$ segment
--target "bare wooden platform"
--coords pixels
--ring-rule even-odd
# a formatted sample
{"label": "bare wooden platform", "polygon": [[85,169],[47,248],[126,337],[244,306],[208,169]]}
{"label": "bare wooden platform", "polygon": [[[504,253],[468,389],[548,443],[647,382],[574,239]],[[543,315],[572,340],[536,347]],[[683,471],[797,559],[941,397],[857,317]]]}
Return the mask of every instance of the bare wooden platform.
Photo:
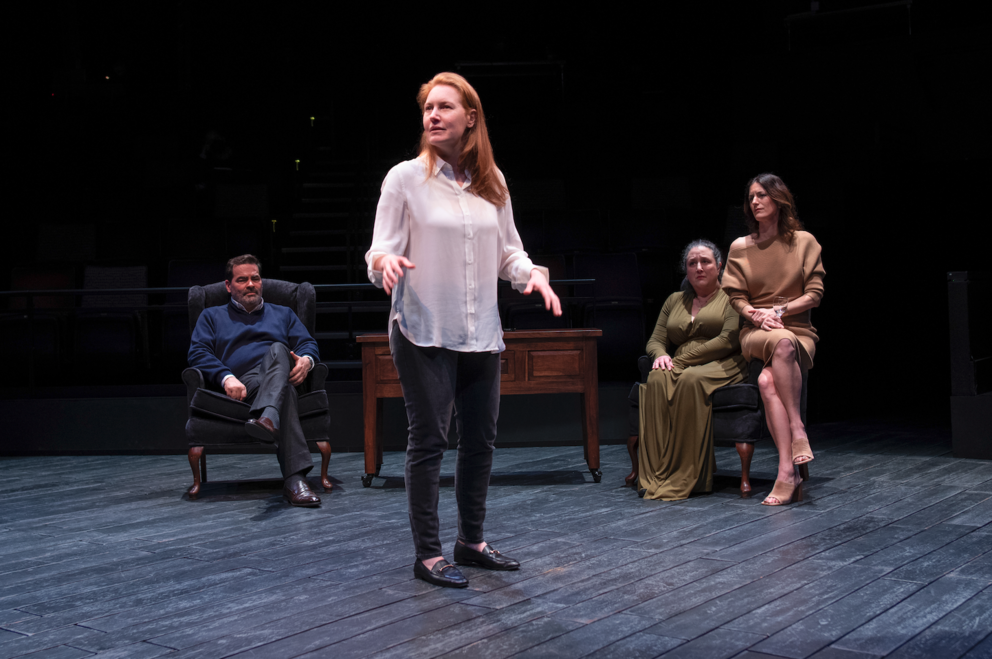
{"label": "bare wooden platform", "polygon": [[[461,591],[434,588],[412,578],[412,549],[402,484],[402,453],[386,453],[381,474],[369,489],[361,487],[362,454],[335,454],[330,470],[336,485],[319,510],[293,509],[282,503],[278,481],[225,485],[216,479],[274,478],[279,472],[273,455],[211,456],[210,479],[201,500],[190,502],[182,496],[190,481],[186,456],[32,457],[0,460],[0,656],[44,658],[105,657],[523,657],[836,657],[992,657],[992,463],[952,459],[946,432],[870,423],[814,427],[812,477],[806,502],[776,509],[758,504],[772,482],[755,479],[756,498],[741,500],[733,477],[740,462],[732,449],[718,449],[719,491],[680,503],[646,502],[620,486],[628,468],[624,446],[606,446],[602,453],[603,483],[594,484],[580,453],[571,447],[497,450],[486,538],[523,563],[520,572],[492,573],[466,567],[472,587]],[[450,455],[441,496],[442,533],[447,554],[456,535]],[[774,453],[768,442],[758,445],[752,469],[756,479],[773,475]]]}

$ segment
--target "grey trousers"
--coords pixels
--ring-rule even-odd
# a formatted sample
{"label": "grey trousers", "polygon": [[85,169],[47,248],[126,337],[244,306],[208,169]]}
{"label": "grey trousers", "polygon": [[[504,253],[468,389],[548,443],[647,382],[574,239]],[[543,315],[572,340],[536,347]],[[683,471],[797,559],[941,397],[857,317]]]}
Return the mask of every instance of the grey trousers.
{"label": "grey trousers", "polygon": [[448,445],[448,431],[453,409],[458,439],[458,450],[455,472],[455,492],[458,510],[458,539],[466,543],[484,542],[483,528],[496,432],[500,391],[500,357],[498,353],[463,353],[441,348],[426,348],[413,345],[395,325],[389,339],[392,356],[400,378],[409,425],[405,472],[410,521],[417,559],[424,560],[442,555],[438,521],[439,475],[443,454]]}
{"label": "grey trousers", "polygon": [[245,385],[247,392],[245,402],[251,404],[251,415],[257,418],[270,405],[279,412],[280,438],[276,445],[278,461],[284,478],[297,473],[304,475],[313,468],[313,461],[299,419],[297,408],[298,395],[295,389],[287,380],[292,369],[292,361],[289,348],[281,343],[273,343],[259,365],[237,378]]}

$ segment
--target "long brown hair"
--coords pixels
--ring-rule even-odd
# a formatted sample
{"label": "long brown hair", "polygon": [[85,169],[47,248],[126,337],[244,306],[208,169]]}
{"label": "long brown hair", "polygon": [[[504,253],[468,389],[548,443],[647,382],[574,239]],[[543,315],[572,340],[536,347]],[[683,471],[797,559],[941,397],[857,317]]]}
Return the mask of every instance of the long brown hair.
{"label": "long brown hair", "polygon": [[753,214],[751,207],[751,188],[754,183],[761,185],[779,208],[778,225],[778,234],[791,244],[794,237],[795,232],[804,228],[797,215],[795,202],[791,193],[780,177],[771,173],[762,173],[750,180],[746,187],[746,199],[744,205],[745,220],[751,233],[758,234],[758,223]]}
{"label": "long brown hair", "polygon": [[[457,90],[460,94],[465,108],[476,112],[476,121],[474,126],[466,128],[462,152],[458,163],[450,163],[453,167],[460,165],[470,174],[471,182],[467,190],[500,208],[505,206],[508,196],[508,190],[500,178],[495,163],[480,98],[475,90],[464,77],[452,72],[443,72],[438,74],[428,82],[422,85],[417,96],[417,101],[422,113],[429,93],[436,85],[447,85]],[[428,177],[432,176],[438,155],[429,143],[428,134],[426,130],[422,135],[420,143],[420,155],[426,158]]]}

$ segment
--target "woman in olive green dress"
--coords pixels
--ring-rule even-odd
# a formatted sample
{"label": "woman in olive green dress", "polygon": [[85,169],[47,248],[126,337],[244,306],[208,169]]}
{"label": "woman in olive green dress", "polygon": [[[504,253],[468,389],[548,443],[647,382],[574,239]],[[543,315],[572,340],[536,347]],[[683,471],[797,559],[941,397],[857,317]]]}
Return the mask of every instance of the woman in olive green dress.
{"label": "woman in olive green dress", "polygon": [[677,500],[687,498],[692,492],[711,492],[715,465],[710,395],[718,388],[745,380],[747,364],[740,352],[738,313],[730,306],[728,297],[720,287],[722,256],[718,248],[710,241],[696,240],[684,249],[682,261],[689,286],[666,299],[646,350],[653,360],[648,382],[640,386],[639,486],[645,499]]}

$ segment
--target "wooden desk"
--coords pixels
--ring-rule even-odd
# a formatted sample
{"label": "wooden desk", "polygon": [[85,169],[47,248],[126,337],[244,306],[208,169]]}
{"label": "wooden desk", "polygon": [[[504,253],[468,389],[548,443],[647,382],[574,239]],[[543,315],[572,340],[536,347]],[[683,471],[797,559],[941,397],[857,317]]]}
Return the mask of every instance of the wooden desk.
{"label": "wooden desk", "polygon": [[[559,330],[508,331],[504,333],[505,350],[501,355],[501,395],[556,393],[580,393],[584,456],[595,482],[600,482],[602,476],[599,457],[597,339],[603,332],[598,329],[566,329]],[[364,487],[370,487],[373,477],[378,475],[382,464],[382,399],[402,397],[402,389],[390,352],[387,333],[358,335],[357,340],[362,345],[364,438],[365,474],[362,479]]]}

